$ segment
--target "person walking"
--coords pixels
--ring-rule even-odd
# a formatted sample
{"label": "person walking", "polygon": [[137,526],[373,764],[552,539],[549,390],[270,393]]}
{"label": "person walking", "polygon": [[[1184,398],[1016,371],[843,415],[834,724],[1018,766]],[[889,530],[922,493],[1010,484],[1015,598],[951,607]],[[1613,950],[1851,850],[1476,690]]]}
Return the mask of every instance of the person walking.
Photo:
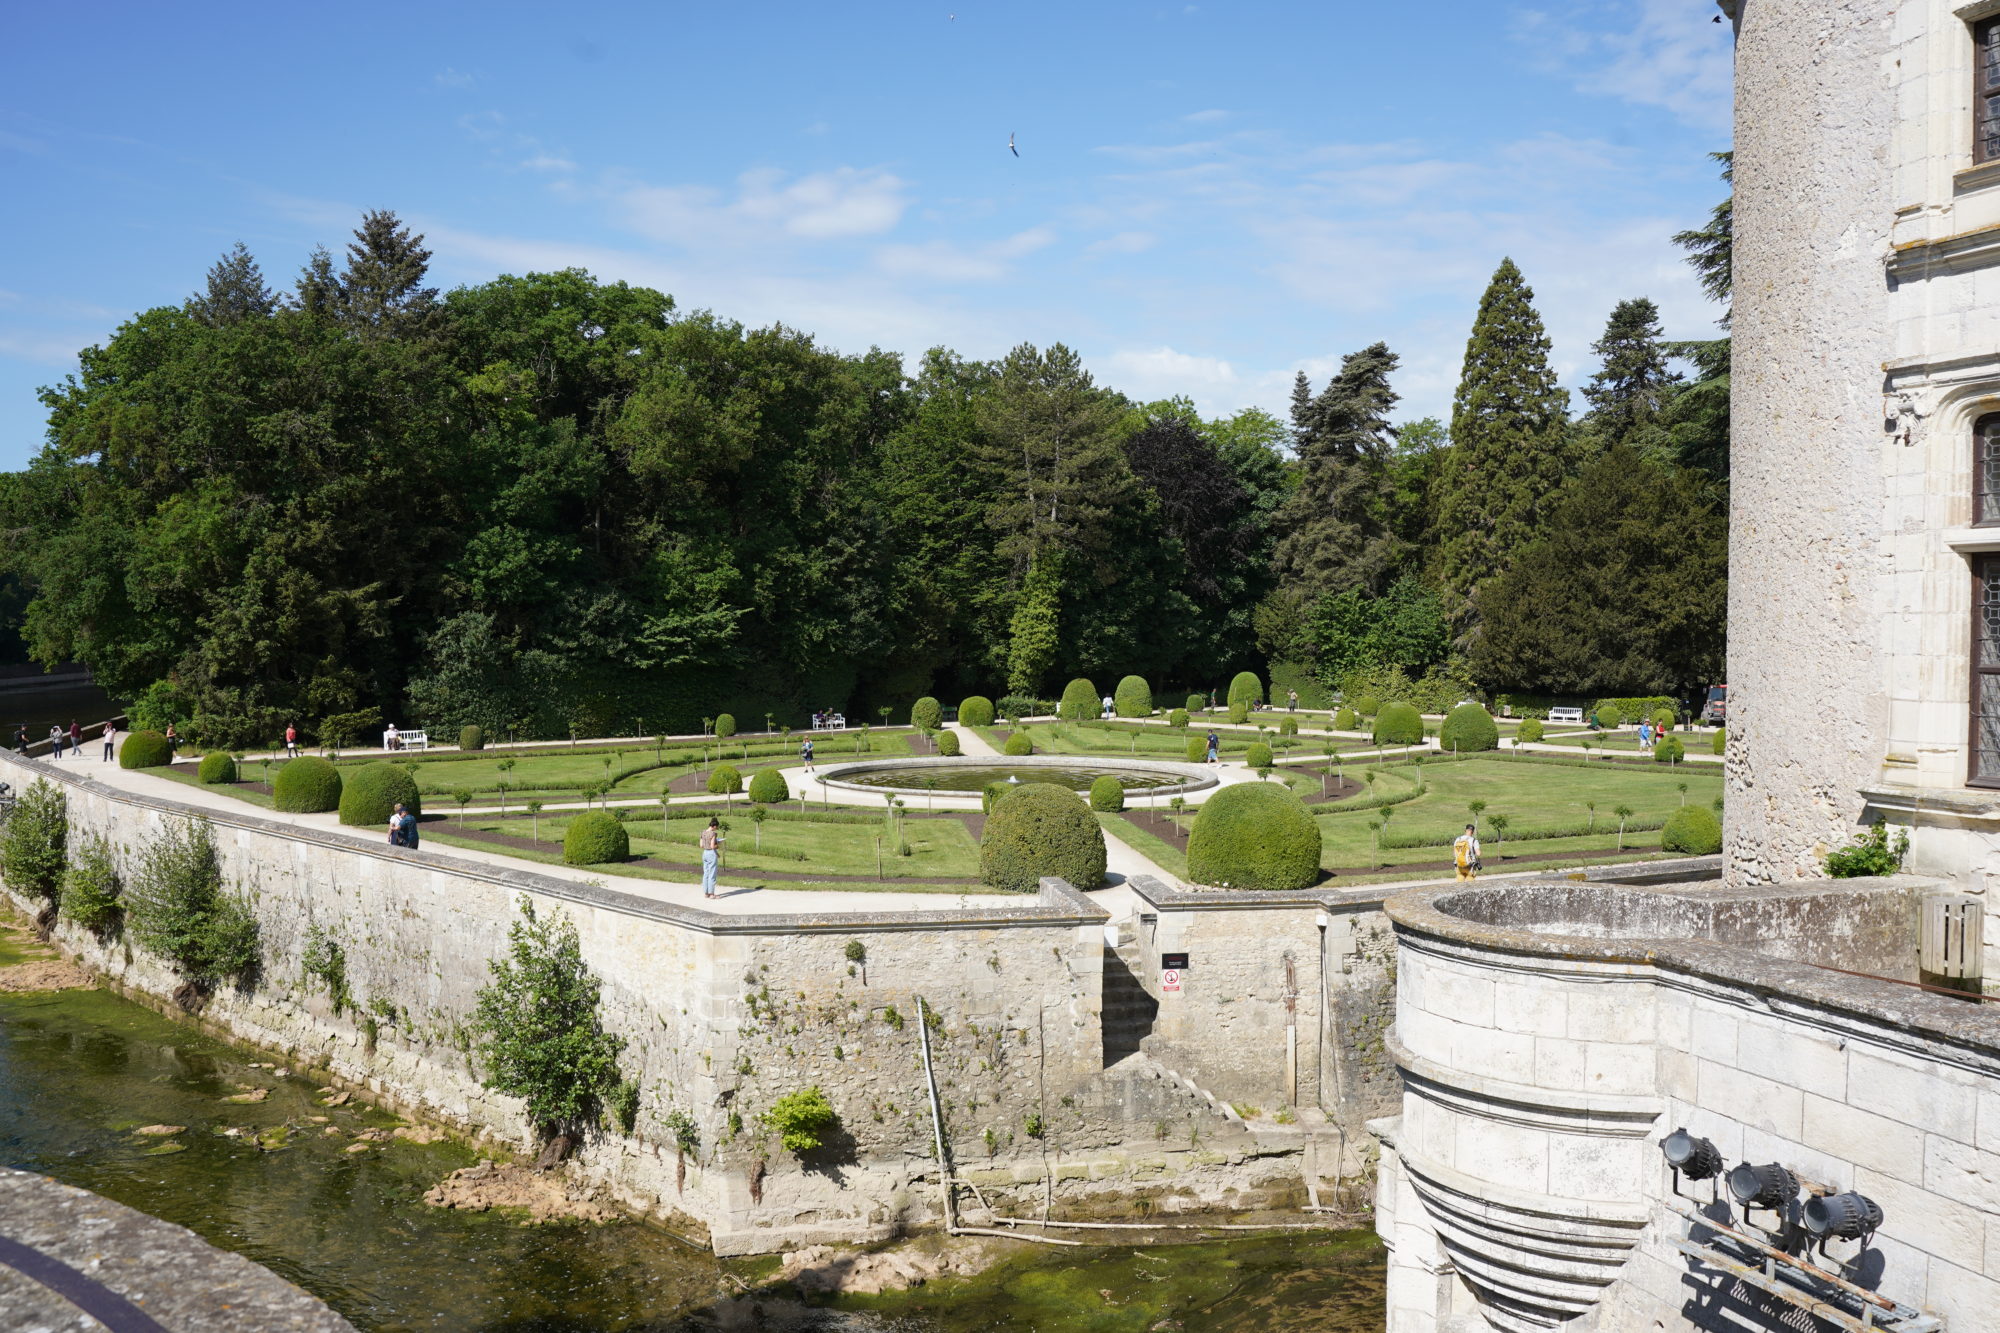
{"label": "person walking", "polygon": [[1211,729],[1206,736],[1207,748],[1206,763],[1219,763],[1219,735]]}
{"label": "person walking", "polygon": [[164,737],[169,747],[170,758],[177,758],[177,751],[179,740],[177,731],[173,723],[169,722],[166,727]]}
{"label": "person walking", "polygon": [[73,757],[80,757],[81,751],[82,731],[77,720],[73,719],[69,726],[69,747]]}
{"label": "person walking", "polygon": [[1463,834],[1454,841],[1454,858],[1457,880],[1474,880],[1480,868],[1480,845],[1477,838],[1475,825],[1468,823]]}
{"label": "person walking", "polygon": [[17,733],[15,739],[16,752],[25,757],[29,742],[25,724],[17,725]]}
{"label": "person walking", "polygon": [[52,725],[49,737],[51,748],[51,757],[59,761],[63,755],[65,737],[60,725]]}
{"label": "person walking", "polygon": [[1296,712],[1298,708],[1298,695],[1296,689],[1288,689],[1288,711]]}
{"label": "person walking", "polygon": [[115,743],[117,736],[117,727],[115,723],[108,721],[103,725],[102,736],[103,745],[101,759],[107,762],[113,760],[115,756]]}
{"label": "person walking", "polygon": [[1113,715],[1115,708],[1115,700],[1111,695],[1105,695],[1101,701],[1101,716],[1108,719]]}
{"label": "person walking", "polygon": [[814,741],[812,735],[807,735],[802,740],[800,753],[806,773],[813,773],[814,751]]}
{"label": "person walking", "polygon": [[298,731],[295,724],[288,724],[284,734],[284,741],[287,758],[298,758]]}
{"label": "person walking", "polygon": [[719,853],[725,840],[720,830],[718,818],[712,816],[701,833],[699,843],[702,855],[702,885],[704,898],[716,898],[716,882],[719,863]]}

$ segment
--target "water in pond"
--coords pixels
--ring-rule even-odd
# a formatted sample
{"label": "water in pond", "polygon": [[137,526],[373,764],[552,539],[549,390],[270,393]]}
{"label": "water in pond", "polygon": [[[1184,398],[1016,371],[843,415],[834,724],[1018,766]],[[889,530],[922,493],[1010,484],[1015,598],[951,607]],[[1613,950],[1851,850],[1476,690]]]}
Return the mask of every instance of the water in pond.
{"label": "water in pond", "polygon": [[[507,1217],[433,1210],[421,1201],[427,1187],[474,1156],[460,1145],[395,1143],[349,1153],[355,1131],[396,1121],[368,1107],[322,1108],[309,1084],[250,1066],[260,1058],[102,991],[0,995],[0,1163],[49,1175],[190,1228],[217,1245],[245,1254],[323,1298],[366,1333],[682,1333],[748,1329],[766,1333],[969,1333],[973,1330],[1130,1333],[1160,1327],[1199,1331],[1359,1333],[1383,1326],[1382,1253],[1367,1233],[1312,1233],[1140,1250],[1129,1246],[1028,1252],[973,1278],[936,1281],[907,1293],[809,1305],[769,1281],[772,1260],[720,1262],[645,1224],[522,1226]],[[248,1106],[222,1102],[247,1085],[272,1089],[266,1101]],[[0,928],[0,965],[18,960],[19,937]],[[166,1141],[134,1135],[139,1125],[185,1125]],[[220,1132],[231,1127],[262,1133],[268,1146]]]}
{"label": "water in pond", "polygon": [[978,792],[995,782],[1051,782],[1080,792],[1087,791],[1096,779],[1106,774],[1116,775],[1129,792],[1181,786],[1195,779],[1180,774],[1127,768],[1112,764],[1081,762],[1073,765],[1050,766],[1008,765],[886,765],[838,775],[837,781],[870,787],[920,791],[933,782],[937,791]]}

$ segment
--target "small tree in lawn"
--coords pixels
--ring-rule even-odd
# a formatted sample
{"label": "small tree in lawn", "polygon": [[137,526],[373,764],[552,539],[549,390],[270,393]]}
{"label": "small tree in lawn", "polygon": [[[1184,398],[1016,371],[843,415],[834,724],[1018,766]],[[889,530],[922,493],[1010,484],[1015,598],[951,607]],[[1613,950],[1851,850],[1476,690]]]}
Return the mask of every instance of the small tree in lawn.
{"label": "small tree in lawn", "polygon": [[1594,799],[1584,801],[1588,812],[1588,831],[1594,833],[1595,812],[1597,807],[1597,801]]}
{"label": "small tree in lawn", "polygon": [[504,819],[506,812],[505,799],[510,786],[504,781],[500,781],[495,784],[498,798],[500,818]]}
{"label": "small tree in lawn", "polygon": [[1487,822],[1495,837],[1496,848],[1504,844],[1504,834],[1510,822],[1509,817],[1503,813],[1494,813]]}
{"label": "small tree in lawn", "polygon": [[892,705],[882,705],[877,709],[878,715],[881,719],[881,724],[887,727],[894,710]]}
{"label": "small tree in lawn", "polygon": [[1685,807],[1689,785],[1687,782],[1683,781],[1676,784],[1677,790],[1680,795],[1680,804]]}
{"label": "small tree in lawn", "polygon": [[1269,762],[1258,765],[1257,771],[1260,781],[1268,781],[1272,772],[1274,771],[1274,766]]}
{"label": "small tree in lawn", "polygon": [[1633,807],[1622,803],[1614,807],[1613,813],[1618,817],[1619,823],[1617,849],[1622,851],[1626,822],[1634,813]]}
{"label": "small tree in lawn", "polygon": [[1476,829],[1481,816],[1487,807],[1487,802],[1483,800],[1475,800],[1468,803],[1467,809],[1471,816]]}
{"label": "small tree in lawn", "polygon": [[467,808],[474,798],[474,794],[472,790],[466,787],[461,786],[453,789],[452,795],[459,808],[461,826],[464,826],[466,817],[465,813]]}
{"label": "small tree in lawn", "polygon": [[763,805],[754,805],[748,814],[754,825],[754,835],[753,850],[761,853],[761,826],[768,816],[768,811]]}
{"label": "small tree in lawn", "polygon": [[1387,836],[1390,823],[1395,813],[1395,808],[1391,806],[1384,806],[1379,813],[1379,830],[1377,838],[1378,849],[1382,847],[1383,843]]}
{"label": "small tree in lawn", "polygon": [[1595,743],[1593,739],[1589,737],[1585,737],[1580,741],[1580,746],[1584,752],[1586,762],[1589,760],[1591,751]]}
{"label": "small tree in lawn", "polygon": [[1185,840],[1187,833],[1185,826],[1180,824],[1180,819],[1186,807],[1185,797],[1176,795],[1170,799],[1170,808],[1174,817],[1176,827],[1180,829]]}
{"label": "small tree in lawn", "polygon": [[766,735],[771,734],[774,730],[774,713],[767,711],[764,715],[766,723]]}
{"label": "small tree in lawn", "polygon": [[538,819],[543,807],[543,801],[536,799],[526,801],[525,808],[531,817],[531,840],[539,841],[538,828]]}

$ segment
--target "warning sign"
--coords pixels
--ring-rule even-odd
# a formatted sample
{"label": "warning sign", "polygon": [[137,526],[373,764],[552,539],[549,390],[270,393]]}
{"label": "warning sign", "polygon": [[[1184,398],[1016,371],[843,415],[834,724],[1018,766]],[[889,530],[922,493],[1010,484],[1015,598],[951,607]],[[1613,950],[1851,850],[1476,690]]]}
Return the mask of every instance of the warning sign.
{"label": "warning sign", "polygon": [[1178,993],[1182,990],[1180,970],[1169,968],[1162,971],[1162,993]]}

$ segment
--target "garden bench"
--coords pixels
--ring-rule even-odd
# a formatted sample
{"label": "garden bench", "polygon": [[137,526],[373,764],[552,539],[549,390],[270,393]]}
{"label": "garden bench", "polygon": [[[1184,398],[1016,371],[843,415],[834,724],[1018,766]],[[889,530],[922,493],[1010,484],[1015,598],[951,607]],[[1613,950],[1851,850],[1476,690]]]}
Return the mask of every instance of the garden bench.
{"label": "garden bench", "polygon": [[[397,732],[398,749],[428,749],[428,732],[421,730]],[[386,731],[383,736],[383,749],[389,749],[389,735]]]}
{"label": "garden bench", "polygon": [[1583,711],[1580,707],[1556,707],[1549,710],[1547,722],[1554,723],[1565,723],[1582,724],[1584,720]]}

